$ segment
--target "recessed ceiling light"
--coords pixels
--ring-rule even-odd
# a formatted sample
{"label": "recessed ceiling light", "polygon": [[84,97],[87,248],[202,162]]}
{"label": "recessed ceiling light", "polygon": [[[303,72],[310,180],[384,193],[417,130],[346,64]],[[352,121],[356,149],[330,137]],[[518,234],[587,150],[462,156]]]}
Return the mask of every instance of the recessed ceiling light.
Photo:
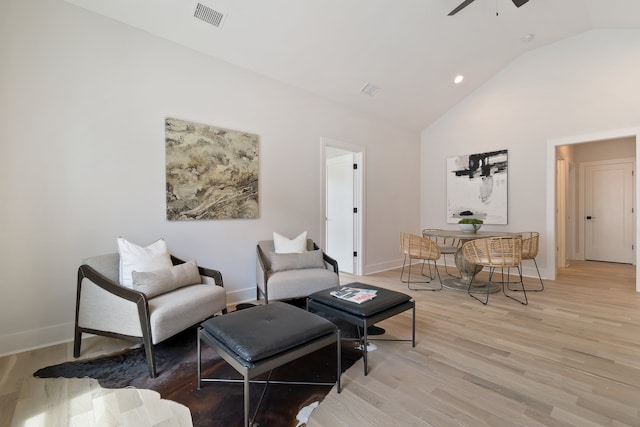
{"label": "recessed ceiling light", "polygon": [[530,33],[527,34],[523,34],[525,35],[521,36],[521,41],[524,43],[528,43],[534,40],[534,35]]}
{"label": "recessed ceiling light", "polygon": [[455,80],[453,80],[455,84],[459,84],[463,81],[464,77],[463,75],[458,75],[453,79]]}

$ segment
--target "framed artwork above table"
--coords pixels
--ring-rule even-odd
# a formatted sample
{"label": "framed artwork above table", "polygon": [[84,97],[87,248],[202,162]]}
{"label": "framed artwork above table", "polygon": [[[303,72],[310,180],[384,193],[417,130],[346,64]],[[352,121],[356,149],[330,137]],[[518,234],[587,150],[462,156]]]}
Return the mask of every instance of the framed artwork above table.
{"label": "framed artwork above table", "polygon": [[485,224],[508,224],[508,149],[496,151],[450,157],[447,160],[447,223],[456,223],[463,218],[475,218],[482,219]]}

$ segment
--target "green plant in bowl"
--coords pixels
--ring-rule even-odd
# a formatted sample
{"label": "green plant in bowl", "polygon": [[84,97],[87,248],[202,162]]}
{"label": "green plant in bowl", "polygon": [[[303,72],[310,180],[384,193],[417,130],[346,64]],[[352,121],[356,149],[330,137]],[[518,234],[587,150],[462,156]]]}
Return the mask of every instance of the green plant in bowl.
{"label": "green plant in bowl", "polygon": [[472,232],[474,233],[478,231],[483,223],[483,220],[475,218],[464,218],[458,221],[458,225],[461,230],[465,232]]}

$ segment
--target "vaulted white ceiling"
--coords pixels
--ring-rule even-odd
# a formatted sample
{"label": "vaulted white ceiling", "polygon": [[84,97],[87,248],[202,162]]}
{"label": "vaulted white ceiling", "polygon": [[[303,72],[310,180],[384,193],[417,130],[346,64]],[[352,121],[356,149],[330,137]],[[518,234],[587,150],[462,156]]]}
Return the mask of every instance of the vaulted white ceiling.
{"label": "vaulted white ceiling", "polygon": [[[532,49],[596,28],[640,28],[640,0],[532,0],[518,9],[510,0],[477,0],[455,16],[446,15],[463,0],[92,0],[66,0],[69,2],[236,65],[367,113],[378,116],[415,130],[423,129],[520,55]],[[217,27],[193,17],[197,2],[223,14],[222,26]],[[375,96],[364,95],[361,91],[366,82],[381,88]],[[463,84],[455,85],[452,81],[457,74],[464,74]],[[534,38],[530,41],[522,41],[529,34]]]}

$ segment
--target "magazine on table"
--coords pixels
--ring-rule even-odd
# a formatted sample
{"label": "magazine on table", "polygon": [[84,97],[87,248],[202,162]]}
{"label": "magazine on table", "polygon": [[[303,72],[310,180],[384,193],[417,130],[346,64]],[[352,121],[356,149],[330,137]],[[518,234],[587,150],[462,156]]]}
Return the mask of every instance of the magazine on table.
{"label": "magazine on table", "polygon": [[376,297],[377,290],[347,287],[343,287],[339,290],[331,292],[331,295],[340,299],[341,299],[359,304],[370,300]]}

